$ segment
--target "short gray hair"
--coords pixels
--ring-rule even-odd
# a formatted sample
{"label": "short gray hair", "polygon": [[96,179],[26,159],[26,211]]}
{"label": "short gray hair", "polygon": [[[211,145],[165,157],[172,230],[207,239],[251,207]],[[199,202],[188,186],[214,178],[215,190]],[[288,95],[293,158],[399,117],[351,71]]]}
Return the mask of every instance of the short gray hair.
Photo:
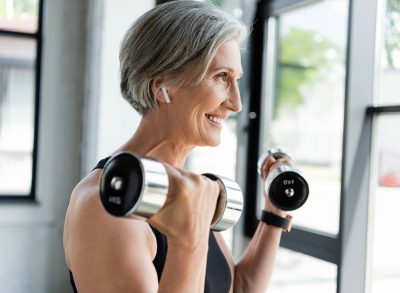
{"label": "short gray hair", "polygon": [[158,106],[150,88],[151,81],[154,77],[166,74],[171,74],[176,77],[183,73],[188,66],[194,64],[199,68],[191,84],[198,84],[204,77],[215,53],[221,44],[226,41],[232,39],[242,42],[247,35],[247,28],[239,21],[211,4],[188,0],[183,1],[173,1],[158,5],[140,17],[129,29],[123,38],[120,50],[120,86],[122,95],[141,115]]}

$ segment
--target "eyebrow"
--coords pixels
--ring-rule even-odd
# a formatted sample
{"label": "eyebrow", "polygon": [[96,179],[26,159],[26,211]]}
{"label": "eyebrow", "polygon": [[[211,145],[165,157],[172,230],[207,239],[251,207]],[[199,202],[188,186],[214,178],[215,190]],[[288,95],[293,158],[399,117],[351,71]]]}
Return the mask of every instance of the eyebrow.
{"label": "eyebrow", "polygon": [[[220,66],[218,67],[212,67],[210,71],[216,71],[225,70],[231,72],[235,72],[234,68],[227,66]],[[240,71],[239,73],[239,77],[242,77],[244,73],[242,72],[244,71]]]}

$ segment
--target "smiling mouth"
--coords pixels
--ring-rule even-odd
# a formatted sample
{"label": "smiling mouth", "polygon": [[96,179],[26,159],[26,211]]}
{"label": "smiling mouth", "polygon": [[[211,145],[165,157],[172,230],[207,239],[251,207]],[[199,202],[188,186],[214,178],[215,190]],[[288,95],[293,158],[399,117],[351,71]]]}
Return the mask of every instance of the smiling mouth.
{"label": "smiling mouth", "polygon": [[225,120],[226,119],[222,118],[208,114],[205,115],[208,120],[218,125],[222,126],[222,125]]}

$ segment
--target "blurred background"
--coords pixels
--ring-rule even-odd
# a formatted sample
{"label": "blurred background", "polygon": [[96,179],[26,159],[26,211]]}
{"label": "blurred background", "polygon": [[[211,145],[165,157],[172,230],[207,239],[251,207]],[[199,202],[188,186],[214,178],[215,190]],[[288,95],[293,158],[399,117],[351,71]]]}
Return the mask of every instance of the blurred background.
{"label": "blurred background", "polygon": [[[244,22],[252,31],[243,48],[242,61],[245,74],[240,83],[244,111],[230,117],[223,129],[221,145],[216,148],[197,148],[188,160],[187,167],[197,172],[210,172],[236,179],[244,191],[246,208],[238,225],[223,233],[235,256],[239,257],[255,229],[262,204],[262,192],[256,169],[257,157],[270,147],[281,147],[293,157],[309,182],[310,196],[305,206],[293,213],[295,226],[292,232],[284,235],[269,292],[350,292],[400,292],[400,239],[396,215],[400,202],[400,0],[215,0],[211,2]],[[118,51],[123,34],[139,16],[156,5],[168,1],[110,0],[0,0],[0,292],[72,292],[62,246],[63,223],[70,194],[76,183],[94,167],[97,161],[107,156],[129,138],[141,118],[122,98],[119,89]]]}

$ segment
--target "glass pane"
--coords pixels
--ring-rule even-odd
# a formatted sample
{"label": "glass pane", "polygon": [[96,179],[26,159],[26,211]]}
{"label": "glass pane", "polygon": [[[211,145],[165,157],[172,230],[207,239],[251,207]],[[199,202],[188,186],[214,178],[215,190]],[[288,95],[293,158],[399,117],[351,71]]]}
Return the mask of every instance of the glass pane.
{"label": "glass pane", "polygon": [[22,32],[33,33],[37,32],[38,22],[38,6],[39,0],[0,0],[0,29]]}
{"label": "glass pane", "polygon": [[297,292],[320,293],[336,293],[336,288],[337,266],[334,264],[317,259],[306,255],[282,248],[280,248],[270,287],[267,293],[290,293]]}
{"label": "glass pane", "polygon": [[241,19],[243,15],[243,11],[241,7],[242,3],[242,1],[240,0],[208,0],[206,1],[220,7],[227,12],[232,15],[239,19]]}
{"label": "glass pane", "polygon": [[378,99],[379,104],[391,105],[396,104],[400,104],[400,96],[398,93],[398,85],[400,78],[400,0],[387,0],[386,7],[386,16],[384,20],[384,34],[382,48],[379,94]]}
{"label": "glass pane", "polygon": [[372,205],[373,209],[372,266],[372,293],[381,293],[379,292],[391,293],[400,292],[400,234],[397,229],[398,217],[398,209],[400,205],[400,147],[400,135],[393,135],[393,130],[400,128],[400,115],[389,115],[376,118],[378,120],[374,138],[375,160],[377,167],[372,179],[376,187],[373,193],[373,200]]}
{"label": "glass pane", "polygon": [[35,41],[28,39],[24,39],[8,37],[0,37],[0,195],[26,195],[30,193],[31,183],[33,138],[34,136],[34,88],[35,80],[34,61],[36,49]]}
{"label": "glass pane", "polygon": [[[187,168],[199,174],[206,173],[211,173],[229,178],[233,180],[236,180],[237,133],[237,115],[232,114],[227,121],[226,121],[221,133],[221,144],[217,147],[199,147],[194,150],[187,161]],[[229,247],[232,248],[232,229],[228,229],[222,233]]]}
{"label": "glass pane", "polygon": [[272,106],[267,106],[265,111],[270,113],[270,119],[264,140],[264,146],[279,147],[287,151],[295,160],[309,182],[310,188],[310,194],[307,203],[298,211],[293,212],[296,224],[337,234],[339,227],[339,212],[343,125],[347,26],[348,1],[342,0],[328,0],[314,5],[308,6],[280,15],[277,19],[278,37],[277,60],[275,74],[275,88]]}

